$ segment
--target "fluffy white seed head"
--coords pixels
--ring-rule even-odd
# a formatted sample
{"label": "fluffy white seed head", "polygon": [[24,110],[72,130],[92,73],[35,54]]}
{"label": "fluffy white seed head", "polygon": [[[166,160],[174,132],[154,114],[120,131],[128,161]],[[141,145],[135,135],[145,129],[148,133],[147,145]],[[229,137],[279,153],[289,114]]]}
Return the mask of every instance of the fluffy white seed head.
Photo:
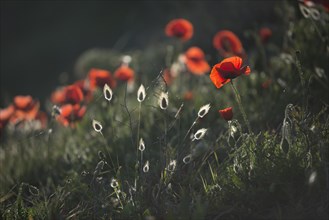
{"label": "fluffy white seed head", "polygon": [[95,131],[101,133],[102,129],[102,126],[100,122],[94,119],[93,118],[92,125]]}
{"label": "fluffy white seed head", "polygon": [[183,162],[186,164],[190,163],[192,160],[192,154],[190,154],[188,155],[183,158]]}
{"label": "fluffy white seed head", "polygon": [[143,102],[145,99],[146,95],[145,86],[144,88],[143,84],[141,84],[138,90],[137,94],[137,98],[138,102]]}
{"label": "fluffy white seed head", "polygon": [[139,142],[139,147],[137,148],[141,151],[144,151],[145,149],[145,144],[142,138],[141,138]]}
{"label": "fluffy white seed head", "polygon": [[113,188],[117,188],[119,185],[118,181],[114,178],[112,178],[111,181],[110,186]]}
{"label": "fluffy white seed head", "polygon": [[167,93],[161,92],[160,96],[158,101],[159,103],[160,108],[165,110],[165,108],[166,110],[169,104],[168,93],[167,91]]}
{"label": "fluffy white seed head", "polygon": [[198,117],[201,118],[202,118],[209,112],[210,106],[211,108],[210,104],[208,104],[203,106],[199,109],[198,113]]}
{"label": "fluffy white seed head", "polygon": [[199,140],[203,138],[207,131],[207,129],[203,128],[201,129],[199,129],[194,135],[193,142],[195,140]]}
{"label": "fluffy white seed head", "polygon": [[168,166],[167,165],[167,170],[171,172],[175,171],[177,163],[177,161],[175,160],[171,160]]}
{"label": "fluffy white seed head", "polygon": [[105,84],[103,88],[103,94],[106,100],[111,101],[112,97],[113,97],[113,93],[111,88],[110,88],[108,84]]}
{"label": "fluffy white seed head", "polygon": [[147,160],[143,168],[143,172],[145,173],[149,172],[149,161]]}

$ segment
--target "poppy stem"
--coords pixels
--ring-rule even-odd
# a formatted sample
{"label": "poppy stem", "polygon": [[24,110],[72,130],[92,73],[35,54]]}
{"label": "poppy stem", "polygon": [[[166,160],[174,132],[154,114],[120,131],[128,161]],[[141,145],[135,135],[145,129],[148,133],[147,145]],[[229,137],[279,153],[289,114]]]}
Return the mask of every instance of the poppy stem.
{"label": "poppy stem", "polygon": [[241,101],[241,98],[236,88],[233,83],[233,80],[231,80],[231,86],[235,94],[236,100],[237,102],[243,117],[245,123],[248,129],[249,134],[252,134],[251,128],[246,114]]}

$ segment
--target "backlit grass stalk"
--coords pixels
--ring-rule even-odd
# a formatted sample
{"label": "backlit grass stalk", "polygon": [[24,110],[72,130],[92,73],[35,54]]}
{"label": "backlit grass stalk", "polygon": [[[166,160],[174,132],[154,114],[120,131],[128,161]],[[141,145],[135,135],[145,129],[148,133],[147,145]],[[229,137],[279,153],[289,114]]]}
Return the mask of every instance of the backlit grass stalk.
{"label": "backlit grass stalk", "polygon": [[236,99],[237,102],[243,117],[245,123],[248,129],[249,134],[252,134],[252,131],[246,114],[241,101],[241,97],[240,97],[239,93],[233,83],[233,80],[231,80],[231,83],[230,83],[235,95]]}

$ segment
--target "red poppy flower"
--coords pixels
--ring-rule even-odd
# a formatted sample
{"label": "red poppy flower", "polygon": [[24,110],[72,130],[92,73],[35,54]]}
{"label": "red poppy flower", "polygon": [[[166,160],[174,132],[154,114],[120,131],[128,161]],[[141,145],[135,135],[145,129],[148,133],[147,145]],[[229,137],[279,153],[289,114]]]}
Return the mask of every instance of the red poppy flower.
{"label": "red poppy flower", "polygon": [[60,109],[61,113],[58,117],[57,115],[57,119],[62,125],[67,126],[69,126],[74,127],[76,122],[82,119],[86,111],[86,107],[85,106],[81,106],[78,104],[73,105],[71,104],[65,104],[67,105],[63,105]]}
{"label": "red poppy flower", "polygon": [[210,74],[210,78],[214,84],[217,88],[221,88],[224,84],[228,83],[232,79],[236,78],[242,74],[249,75],[250,73],[250,67],[248,66],[241,67],[242,63],[242,59],[239,57],[235,56],[233,57],[227,58],[222,61],[214,66]]}
{"label": "red poppy flower", "polygon": [[231,120],[233,118],[233,114],[232,107],[228,107],[230,108],[226,108],[222,110],[219,110],[219,112],[222,118],[226,120],[227,121]]}
{"label": "red poppy flower", "polygon": [[12,116],[10,118],[10,122],[12,123],[16,123],[20,121],[28,120],[32,120],[36,118],[37,114],[38,114],[40,105],[38,101],[34,100],[33,99],[31,96],[17,96],[15,97],[14,98],[14,112]]}
{"label": "red poppy flower", "polygon": [[239,56],[243,57],[245,54],[242,44],[239,38],[232,32],[228,30],[225,30],[217,32],[213,39],[213,45],[219,52],[223,57],[227,57],[236,55]]}
{"label": "red poppy flower", "polygon": [[270,28],[264,27],[265,28],[261,28],[259,31],[260,38],[263,43],[266,43],[271,36],[272,36],[272,32]]}
{"label": "red poppy flower", "polygon": [[113,89],[116,85],[116,81],[114,80],[112,75],[109,71],[101,69],[92,68],[89,72],[88,77],[89,75],[89,87],[91,91],[94,91],[97,87],[99,88],[103,88],[104,85],[107,84]]}
{"label": "red poppy flower", "polygon": [[83,101],[84,97],[83,93],[79,86],[78,86],[74,84],[59,89],[52,93],[51,97],[51,101],[56,104],[64,104],[68,103],[73,104],[77,104]]}
{"label": "red poppy flower", "polygon": [[188,40],[192,37],[193,33],[193,26],[188,20],[184,19],[176,19],[172,20],[166,25],[165,32],[167,36],[172,37],[176,37],[184,41]]}
{"label": "red poppy flower", "polygon": [[186,60],[185,61],[187,68],[192,74],[200,75],[204,74],[210,70],[210,66],[209,65],[205,59],[205,55],[203,51],[200,48],[196,47],[191,47],[186,51],[185,56]]}
{"label": "red poppy flower", "polygon": [[93,96],[92,92],[89,88],[89,84],[88,80],[82,79],[83,80],[79,80],[74,83],[74,85],[78,86],[81,90],[83,94],[84,98],[87,102],[90,102],[91,101]]}
{"label": "red poppy flower", "polygon": [[120,66],[115,72],[114,74],[115,78],[116,78],[122,81],[129,81],[133,80],[134,76],[134,70],[133,70],[127,66]]}

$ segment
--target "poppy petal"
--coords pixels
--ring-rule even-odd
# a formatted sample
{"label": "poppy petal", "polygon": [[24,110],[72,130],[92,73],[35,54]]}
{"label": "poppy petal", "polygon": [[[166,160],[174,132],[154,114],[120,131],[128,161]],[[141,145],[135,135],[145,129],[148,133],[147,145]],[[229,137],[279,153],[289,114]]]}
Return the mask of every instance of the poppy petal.
{"label": "poppy petal", "polygon": [[222,77],[220,75],[216,69],[217,68],[213,68],[210,75],[210,78],[215,85],[218,89],[220,88],[225,84],[231,81],[229,80],[231,79],[225,79]]}

